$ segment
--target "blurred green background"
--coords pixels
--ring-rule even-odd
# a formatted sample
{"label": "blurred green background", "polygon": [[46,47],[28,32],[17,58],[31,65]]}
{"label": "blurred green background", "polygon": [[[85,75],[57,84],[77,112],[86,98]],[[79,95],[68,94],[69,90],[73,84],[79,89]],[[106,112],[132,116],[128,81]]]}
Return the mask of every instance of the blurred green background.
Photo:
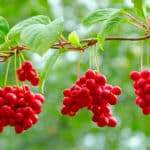
{"label": "blurred green background", "polygon": [[[91,121],[92,114],[86,110],[81,110],[76,117],[71,118],[66,116],[62,116],[60,112],[62,105],[62,101],[63,97],[62,93],[63,89],[71,86],[75,82],[76,78],[77,62],[80,54],[76,52],[69,52],[61,56],[52,68],[50,65],[51,73],[46,80],[45,91],[46,102],[44,104],[42,115],[41,113],[39,122],[27,131],[20,135],[15,134],[14,129],[7,127],[0,136],[0,150],[150,150],[150,117],[142,115],[141,110],[136,106],[134,101],[135,97],[129,75],[132,70],[139,70],[140,66],[140,42],[112,41],[107,41],[105,44],[105,51],[99,51],[100,71],[107,76],[109,84],[122,86],[123,93],[119,98],[119,103],[114,107],[112,107],[114,115],[118,120],[119,124],[116,128],[107,128],[109,127],[101,128],[97,127],[95,123]],[[97,9],[109,7],[118,8],[125,8],[130,10],[133,14],[132,9],[133,5],[130,0],[106,0],[102,1],[98,0],[48,0],[50,1],[44,0],[0,0],[0,15],[8,19],[11,26],[24,19],[36,15],[41,14],[49,16],[52,20],[63,15],[65,22],[65,30],[63,34],[66,36],[71,31],[76,30],[81,38],[95,37],[101,26],[96,26],[89,28],[84,28],[81,23],[84,17]],[[141,34],[138,30],[127,25],[120,25],[111,35],[138,36]],[[29,53],[25,56],[33,61],[35,68],[41,69],[45,59],[35,54]],[[83,54],[83,58],[81,64],[81,76],[88,69],[89,55],[90,48]],[[0,83],[3,87],[4,75],[6,64],[0,64]],[[9,84],[14,84],[13,76],[9,75]],[[50,55],[52,50],[50,50],[46,55]],[[32,89],[37,92],[38,92],[38,89]],[[10,75],[14,70],[10,70]],[[150,6],[149,0],[147,1],[149,6]],[[145,60],[143,65],[146,65]]]}

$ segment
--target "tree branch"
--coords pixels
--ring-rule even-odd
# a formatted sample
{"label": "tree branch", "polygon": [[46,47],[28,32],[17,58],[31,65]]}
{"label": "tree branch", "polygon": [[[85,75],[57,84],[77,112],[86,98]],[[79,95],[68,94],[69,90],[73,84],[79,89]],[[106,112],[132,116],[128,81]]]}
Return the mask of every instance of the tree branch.
{"label": "tree branch", "polygon": [[[64,41],[58,40],[58,43],[55,44],[50,47],[50,48],[55,49],[61,49],[63,48],[68,50],[69,51],[83,51],[88,48],[92,46],[97,44],[97,40],[96,38],[92,38],[90,39],[81,39],[80,42],[82,45],[82,47],[76,47],[73,45],[67,40]],[[15,49],[18,55],[21,51],[28,50],[29,50],[29,48],[25,46],[21,46],[23,45],[19,46],[13,47],[9,50],[0,50],[1,54],[0,52],[0,62],[6,62],[10,56],[14,55],[14,51]],[[131,38],[125,37],[109,37],[105,38],[105,40],[109,40],[112,41],[110,40],[123,41],[137,41],[150,39],[150,34],[147,35],[142,37],[129,37]]]}
{"label": "tree branch", "polygon": [[[81,51],[79,50],[84,50],[89,47],[95,45],[97,43],[97,39],[96,38],[93,38],[89,39],[84,39],[80,40],[80,43],[84,45],[83,46],[82,48],[74,47],[75,48],[70,47],[66,47],[68,49],[73,50],[77,50]],[[138,41],[143,40],[150,39],[150,34],[147,35],[142,37],[135,37],[137,38],[133,37],[130,38],[126,37],[108,37],[104,39],[106,40],[110,40],[123,41],[121,40],[126,41]],[[52,46],[50,47],[54,49],[58,49],[62,48],[59,43],[57,43]],[[64,48],[65,46],[69,46],[71,43],[69,41],[65,41],[65,42],[60,43],[64,45]]]}

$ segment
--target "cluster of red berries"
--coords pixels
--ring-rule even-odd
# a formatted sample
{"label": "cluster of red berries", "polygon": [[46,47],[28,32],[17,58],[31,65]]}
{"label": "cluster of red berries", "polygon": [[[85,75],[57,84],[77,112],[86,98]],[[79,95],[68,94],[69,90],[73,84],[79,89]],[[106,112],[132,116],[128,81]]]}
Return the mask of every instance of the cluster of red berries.
{"label": "cluster of red berries", "polygon": [[4,128],[4,127],[9,125],[14,127],[17,134],[21,133],[25,130],[29,129],[33,124],[37,123],[38,119],[37,113],[38,115],[42,110],[42,105],[44,101],[44,97],[40,94],[39,93],[33,94],[31,91],[29,86],[25,85],[23,87],[19,88],[18,88],[15,86],[7,86],[5,87],[0,89],[0,132],[2,132]]}
{"label": "cluster of red berries", "polygon": [[34,86],[37,86],[39,83],[39,78],[35,68],[33,68],[32,63],[29,61],[25,61],[19,69],[17,69],[18,79],[23,82],[27,80],[31,82],[30,83]]}
{"label": "cluster of red berries", "polygon": [[62,114],[71,116],[75,116],[78,111],[82,108],[86,107],[87,108],[93,112],[93,115],[92,120],[97,123],[98,126],[101,127],[107,126],[114,127],[117,125],[117,120],[112,116],[112,112],[110,108],[111,105],[116,105],[118,101],[117,95],[121,95],[121,88],[117,86],[112,86],[108,84],[105,76],[96,72],[96,71],[91,70],[87,70],[84,76],[80,77],[72,87],[64,90],[63,92],[64,96],[63,103],[64,105],[61,111]]}
{"label": "cluster of red berries", "polygon": [[133,81],[134,79],[134,83],[133,86],[135,90],[135,94],[137,95],[136,100],[135,100],[137,105],[142,109],[143,114],[147,115],[150,114],[150,70],[146,69],[140,72],[135,71],[131,72],[130,77]]}

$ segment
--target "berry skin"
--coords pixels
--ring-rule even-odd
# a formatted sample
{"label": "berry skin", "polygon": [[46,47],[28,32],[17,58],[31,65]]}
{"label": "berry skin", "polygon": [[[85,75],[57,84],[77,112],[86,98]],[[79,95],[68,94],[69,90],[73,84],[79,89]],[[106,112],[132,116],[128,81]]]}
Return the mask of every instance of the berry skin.
{"label": "berry skin", "polygon": [[150,71],[146,69],[141,72],[141,76],[142,78],[146,78],[150,76]]}
{"label": "berry skin", "polygon": [[5,101],[3,97],[0,97],[0,106],[4,105],[5,103]]}
{"label": "berry skin", "polygon": [[24,115],[21,113],[17,113],[15,114],[16,120],[16,122],[22,122],[24,119]]}
{"label": "berry skin", "polygon": [[88,70],[87,72],[86,70],[85,77],[88,79],[94,79],[95,77],[95,72],[92,70]]}
{"label": "berry skin", "polygon": [[66,96],[71,96],[71,92],[70,89],[66,89],[63,91],[63,95]]}
{"label": "berry skin", "polygon": [[84,73],[86,74],[82,76],[77,80],[73,86],[63,91],[64,98],[63,99],[63,106],[61,110],[62,115],[67,115],[72,117],[76,115],[79,110],[83,108],[87,108],[88,110],[92,111],[93,115],[92,120],[93,121],[98,125],[96,126],[102,127],[107,126],[114,127],[117,125],[117,121],[113,116],[110,106],[111,105],[116,105],[118,101],[118,100],[117,96],[121,94],[121,88],[118,86],[114,86],[107,84],[107,80],[105,76],[97,72],[92,70],[89,70]]}
{"label": "berry skin", "polygon": [[150,113],[150,107],[144,107],[146,108],[142,108],[142,111],[144,115],[149,115]]}
{"label": "berry skin", "polygon": [[15,132],[18,134],[22,133],[24,130],[23,126],[18,124],[15,126]]}
{"label": "berry skin", "polygon": [[114,86],[111,91],[112,93],[116,95],[120,95],[121,93],[121,88],[118,86]]}
{"label": "berry skin", "polygon": [[31,80],[30,81],[33,86],[38,86],[39,85],[40,79],[38,77],[35,77]]}
{"label": "berry skin", "polygon": [[106,77],[103,75],[97,75],[96,78],[96,83],[102,86],[104,86],[105,85],[107,81],[106,82]]}
{"label": "berry skin", "polygon": [[33,123],[32,120],[33,119],[27,118],[24,120],[24,129],[26,130],[31,127]]}
{"label": "berry skin", "polygon": [[28,71],[28,70],[32,70],[33,67],[31,62],[29,61],[25,61],[22,66],[22,69]]}
{"label": "berry skin", "polygon": [[38,122],[38,116],[35,114],[31,114],[33,115],[30,115],[31,120],[32,118],[32,123],[35,124]]}
{"label": "berry skin", "polygon": [[115,118],[111,117],[109,117],[108,126],[111,127],[116,127],[117,125],[117,120]]}
{"label": "berry skin", "polygon": [[7,93],[5,97],[5,98],[8,104],[9,102],[9,104],[14,103],[12,104],[16,103],[17,98],[15,94],[13,93]]}
{"label": "berry skin", "polygon": [[130,79],[135,81],[139,79],[141,75],[140,74],[140,73],[136,71],[132,71],[130,74]]}
{"label": "berry skin", "polygon": [[33,98],[37,99],[43,104],[45,100],[43,95],[42,95],[38,93],[34,95],[36,96]]}
{"label": "berry skin", "polygon": [[0,133],[2,133],[4,129],[4,127],[2,126],[0,126]]}
{"label": "berry skin", "polygon": [[65,115],[68,114],[69,110],[67,107],[63,107],[61,110],[61,113]]}

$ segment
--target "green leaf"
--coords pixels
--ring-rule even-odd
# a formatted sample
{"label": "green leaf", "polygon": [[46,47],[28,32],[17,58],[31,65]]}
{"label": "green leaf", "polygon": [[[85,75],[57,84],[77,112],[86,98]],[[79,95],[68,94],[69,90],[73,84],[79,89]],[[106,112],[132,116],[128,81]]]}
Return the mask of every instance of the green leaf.
{"label": "green leaf", "polygon": [[50,23],[50,18],[46,16],[42,15],[37,15],[39,16],[35,16],[22,21],[17,24],[13,27],[11,29],[8,34],[8,38],[11,39],[13,38],[14,39],[17,41],[21,40],[20,39],[20,35],[23,30],[27,27],[31,25],[39,24],[43,24],[46,25]]}
{"label": "green leaf", "polygon": [[1,46],[0,44],[0,50],[8,50],[12,47],[14,47],[18,45],[16,41],[14,40],[7,40],[9,41],[5,41]]}
{"label": "green leaf", "polygon": [[45,53],[58,39],[62,33],[64,24],[62,17],[61,17],[46,25],[42,24],[37,24],[31,25],[25,28],[21,33],[21,39],[24,45],[25,45],[33,51],[41,55]]}
{"label": "green leaf", "polygon": [[122,21],[123,17],[121,14],[116,14],[114,15],[110,18],[107,20],[106,21],[104,24],[104,25],[100,31],[97,36],[98,43],[101,49],[103,50],[103,47],[104,41],[106,37],[116,26],[117,25]]}
{"label": "green leaf", "polygon": [[132,0],[132,1],[134,5],[135,10],[137,13],[137,15],[143,18],[144,16],[146,19],[146,1],[144,0]]}
{"label": "green leaf", "polygon": [[72,44],[75,46],[80,47],[82,47],[78,36],[76,32],[74,31],[70,33],[68,37],[68,39],[71,43]]}
{"label": "green leaf", "polygon": [[58,58],[64,51],[60,49],[61,50],[57,50],[57,51],[52,54],[54,55],[49,55],[47,58],[46,62],[40,74],[40,82],[39,89],[41,93],[44,93],[44,85],[47,78],[51,71],[53,66]]}
{"label": "green leaf", "polygon": [[119,12],[120,10],[121,9],[107,8],[105,9],[101,9],[94,12],[88,16],[83,20],[83,24],[87,26],[89,26],[97,23],[101,21],[107,20],[108,19],[113,15]]}
{"label": "green leaf", "polygon": [[5,36],[9,31],[9,25],[7,21],[4,17],[0,16],[0,31],[4,33]]}
{"label": "green leaf", "polygon": [[1,30],[0,33],[0,44],[4,43],[5,41],[5,36],[3,32]]}

